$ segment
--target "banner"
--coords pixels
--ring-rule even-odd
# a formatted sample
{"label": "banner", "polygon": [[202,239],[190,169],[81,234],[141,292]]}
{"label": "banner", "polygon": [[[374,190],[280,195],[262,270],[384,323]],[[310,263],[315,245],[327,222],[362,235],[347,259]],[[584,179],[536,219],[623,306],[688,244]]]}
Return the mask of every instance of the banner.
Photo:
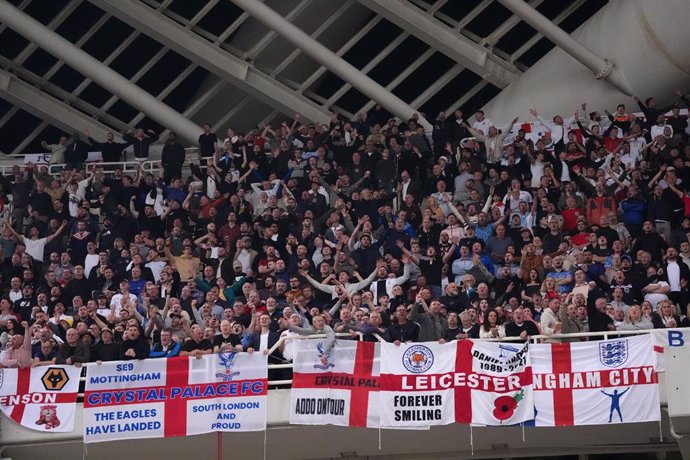
{"label": "banner", "polygon": [[530,345],[532,367],[534,374],[534,397],[537,426],[565,426],[660,421],[660,408],[658,382],[655,370],[655,358],[650,335],[645,335],[605,341]]}
{"label": "banner", "polygon": [[382,427],[424,427],[454,423],[490,425],[510,425],[534,419],[532,387],[532,374],[526,344],[506,344],[466,340],[443,344],[432,342],[396,345],[388,343],[381,343],[381,373],[380,414]]}
{"label": "banner", "polygon": [[19,424],[29,429],[45,432],[69,432],[73,430],[80,376],[81,369],[73,366],[63,366],[53,365],[48,367],[41,367],[18,369],[0,369],[0,408],[3,413]]}
{"label": "banner", "polygon": [[267,371],[267,356],[260,353],[224,353],[201,356],[201,358],[185,357],[112,362],[89,366],[84,397],[84,443],[128,439],[183,436],[220,431],[260,431],[266,429]]}
{"label": "banner", "polygon": [[379,387],[379,344],[371,342],[339,340],[327,356],[326,365],[321,360],[324,352],[322,340],[294,340],[294,368],[291,398],[290,423],[294,424],[315,425],[329,424],[343,426],[366,427],[379,427],[378,391]]}
{"label": "banner", "polygon": [[656,367],[657,371],[665,371],[665,361],[664,356],[665,350],[674,348],[683,347],[690,341],[690,328],[665,328],[663,329],[655,329],[650,331],[652,338],[652,342],[653,348],[656,353]]}

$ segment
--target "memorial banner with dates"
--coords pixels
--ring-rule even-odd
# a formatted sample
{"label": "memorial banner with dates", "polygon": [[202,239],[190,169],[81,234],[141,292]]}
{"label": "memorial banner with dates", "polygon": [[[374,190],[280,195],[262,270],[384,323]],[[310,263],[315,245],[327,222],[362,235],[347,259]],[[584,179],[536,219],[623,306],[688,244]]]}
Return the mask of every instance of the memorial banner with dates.
{"label": "memorial banner with dates", "polygon": [[490,425],[510,425],[534,419],[532,375],[526,344],[508,344],[467,340],[461,340],[443,344],[432,342],[403,344],[399,346],[388,343],[381,343],[381,369],[379,402],[381,425],[387,428],[424,427],[454,423]]}

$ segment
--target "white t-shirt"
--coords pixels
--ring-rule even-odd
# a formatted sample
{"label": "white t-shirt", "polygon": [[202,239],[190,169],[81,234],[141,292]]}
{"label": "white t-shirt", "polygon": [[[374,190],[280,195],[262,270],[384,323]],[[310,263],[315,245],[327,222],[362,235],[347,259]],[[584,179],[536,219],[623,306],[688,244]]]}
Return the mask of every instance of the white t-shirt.
{"label": "white t-shirt", "polygon": [[269,333],[265,333],[261,333],[260,336],[260,344],[259,351],[263,351],[269,349],[268,342],[269,337]]}
{"label": "white t-shirt", "polygon": [[162,261],[154,261],[146,264],[145,266],[149,268],[152,272],[154,277],[155,282],[158,283],[160,279],[160,275],[162,271],[166,265],[166,262]]}
{"label": "white t-shirt", "polygon": [[[110,305],[111,307],[115,306],[115,315],[118,316],[122,308],[121,299],[122,301],[123,295],[124,294],[116,294],[112,297]],[[132,305],[135,305],[137,298],[134,294],[129,293],[129,298]]]}
{"label": "white t-shirt", "polygon": [[91,271],[94,267],[98,266],[99,262],[99,258],[98,254],[87,254],[85,259],[84,268],[84,272],[86,277],[90,276]]}
{"label": "white t-shirt", "polygon": [[42,263],[44,259],[44,249],[47,242],[47,238],[42,238],[34,240],[29,238],[24,238],[23,241],[25,245],[27,253],[32,256],[34,260]]}

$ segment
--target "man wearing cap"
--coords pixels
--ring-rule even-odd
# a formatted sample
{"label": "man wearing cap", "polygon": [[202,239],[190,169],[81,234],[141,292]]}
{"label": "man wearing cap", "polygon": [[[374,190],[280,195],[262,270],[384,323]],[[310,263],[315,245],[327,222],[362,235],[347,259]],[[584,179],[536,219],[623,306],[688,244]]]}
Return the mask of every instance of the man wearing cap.
{"label": "man wearing cap", "polygon": [[100,332],[100,339],[92,348],[92,360],[96,362],[105,362],[118,360],[120,355],[120,345],[114,342],[114,338],[113,331],[107,327],[103,327]]}

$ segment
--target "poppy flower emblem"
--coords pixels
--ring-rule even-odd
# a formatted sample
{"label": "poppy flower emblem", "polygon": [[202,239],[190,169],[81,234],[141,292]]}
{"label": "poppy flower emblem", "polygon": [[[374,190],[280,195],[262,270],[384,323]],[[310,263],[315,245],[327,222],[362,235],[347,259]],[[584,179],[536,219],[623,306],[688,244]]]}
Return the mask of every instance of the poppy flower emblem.
{"label": "poppy flower emblem", "polygon": [[524,390],[521,390],[513,396],[499,396],[494,402],[494,408],[493,413],[494,417],[502,422],[511,418],[518,406],[519,401],[524,398]]}

